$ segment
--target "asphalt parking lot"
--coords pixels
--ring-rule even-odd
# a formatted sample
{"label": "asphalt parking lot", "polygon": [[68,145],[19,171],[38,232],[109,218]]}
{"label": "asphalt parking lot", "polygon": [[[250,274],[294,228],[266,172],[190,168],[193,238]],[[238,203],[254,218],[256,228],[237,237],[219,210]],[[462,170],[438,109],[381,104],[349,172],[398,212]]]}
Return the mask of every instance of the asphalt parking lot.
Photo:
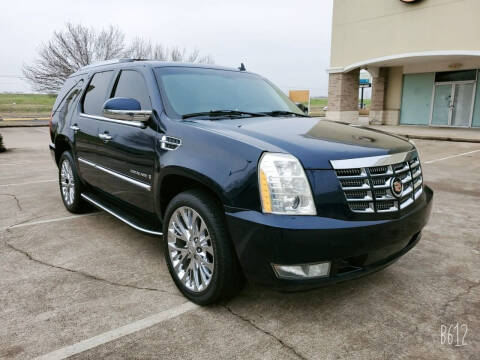
{"label": "asphalt parking lot", "polygon": [[361,279],[302,293],[284,294],[248,284],[238,296],[226,304],[202,308],[187,302],[176,289],[167,270],[158,238],[142,234],[101,211],[74,216],[64,209],[57,186],[57,171],[48,151],[48,127],[2,129],[5,143],[10,150],[0,156],[0,358],[25,359],[45,355],[49,358],[87,358],[244,359],[480,359],[480,144],[417,140],[426,181],[435,191],[433,215],[420,243],[400,260],[385,270]]}

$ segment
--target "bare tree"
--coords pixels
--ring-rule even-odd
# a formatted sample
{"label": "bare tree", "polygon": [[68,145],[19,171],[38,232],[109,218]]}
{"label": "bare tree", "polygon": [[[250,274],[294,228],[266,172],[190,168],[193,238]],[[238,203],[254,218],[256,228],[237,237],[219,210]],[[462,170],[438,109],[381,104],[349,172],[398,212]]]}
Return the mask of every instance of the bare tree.
{"label": "bare tree", "polygon": [[153,44],[149,41],[136,37],[131,43],[124,52],[124,56],[127,57],[139,59],[146,59],[177,62],[204,63],[211,64],[215,62],[211,56],[205,56],[201,57],[198,49],[194,49],[191,53],[187,53],[186,48],[182,49],[178,47],[166,47],[160,44]]}
{"label": "bare tree", "polygon": [[31,65],[24,65],[23,70],[24,75],[31,83],[36,91],[41,91],[54,92],[59,89],[67,77],[82,67],[96,61],[106,60],[122,56],[125,47],[124,38],[124,34],[116,27],[111,26],[97,33],[93,29],[84,26],[67,23],[65,30],[54,32],[53,38],[41,48],[38,59]]}
{"label": "bare tree", "polygon": [[36,91],[49,92],[57,92],[67,78],[80,68],[94,62],[125,57],[140,59],[151,59],[169,61],[181,61],[201,63],[214,63],[211,56],[200,57],[199,51],[195,50],[189,54],[177,47],[168,48],[158,44],[154,44],[141,38],[136,38],[126,47],[125,42],[125,35],[119,28],[112,26],[97,33],[94,29],[78,24],[67,23],[64,30],[54,32],[52,39],[41,47],[37,60],[32,64],[23,66],[24,75]]}

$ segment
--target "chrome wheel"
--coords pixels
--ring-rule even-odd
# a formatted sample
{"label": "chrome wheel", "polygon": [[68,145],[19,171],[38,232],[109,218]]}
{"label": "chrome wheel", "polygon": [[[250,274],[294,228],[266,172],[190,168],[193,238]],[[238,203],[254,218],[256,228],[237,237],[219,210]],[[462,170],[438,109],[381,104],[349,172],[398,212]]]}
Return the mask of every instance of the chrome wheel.
{"label": "chrome wheel", "polygon": [[62,195],[65,202],[69,207],[73,204],[75,197],[75,184],[73,172],[70,162],[66,159],[61,163],[60,174],[60,178]]}
{"label": "chrome wheel", "polygon": [[205,290],[211,282],[214,269],[214,253],[210,233],[203,219],[196,211],[189,207],[183,206],[176,209],[170,218],[168,226],[168,250],[171,262],[174,272],[178,278],[188,290],[195,292],[200,292]]}

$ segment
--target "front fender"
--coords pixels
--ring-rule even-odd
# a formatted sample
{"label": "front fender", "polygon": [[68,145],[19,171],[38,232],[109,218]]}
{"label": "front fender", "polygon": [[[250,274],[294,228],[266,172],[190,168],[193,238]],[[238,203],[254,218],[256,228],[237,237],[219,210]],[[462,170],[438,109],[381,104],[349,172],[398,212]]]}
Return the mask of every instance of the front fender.
{"label": "front fender", "polygon": [[229,137],[203,129],[188,123],[180,123],[168,128],[168,134],[182,139],[182,146],[172,151],[159,149],[160,169],[157,186],[161,187],[162,179],[171,174],[182,175],[205,185],[215,193],[225,206],[254,210],[260,210],[260,201],[258,193],[257,166],[262,150],[250,145]]}

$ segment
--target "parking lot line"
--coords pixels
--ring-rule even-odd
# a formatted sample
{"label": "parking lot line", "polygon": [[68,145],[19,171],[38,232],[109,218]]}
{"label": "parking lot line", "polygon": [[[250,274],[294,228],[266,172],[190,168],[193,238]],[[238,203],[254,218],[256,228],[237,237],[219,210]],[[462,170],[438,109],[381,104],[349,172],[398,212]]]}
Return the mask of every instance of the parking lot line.
{"label": "parking lot line", "polygon": [[42,224],[68,220],[89,216],[102,214],[98,212],[94,212],[92,213],[77,215],[75,215],[57,218],[42,220],[31,222],[22,223],[17,225],[15,225],[8,227],[10,229],[21,228],[21,227],[37,225]]}
{"label": "parking lot line", "polygon": [[6,184],[0,185],[0,187],[16,186],[23,185],[27,185],[40,183],[51,182],[55,182],[59,180],[54,179],[52,180],[43,180],[28,182],[20,183],[16,183]]}
{"label": "parking lot line", "polygon": [[480,152],[480,149],[476,150],[474,150],[469,152],[461,153],[462,154],[453,155],[438,159],[431,160],[429,161],[425,161],[424,164],[429,164],[445,160],[449,159],[466,155],[478,152]]}
{"label": "parking lot line", "polygon": [[49,360],[64,359],[120,338],[134,333],[178,316],[198,308],[199,306],[191,302],[187,302],[180,305],[148,317],[143,319],[93,337],[63,348],[56,350],[52,352],[36,358],[38,360]]}

